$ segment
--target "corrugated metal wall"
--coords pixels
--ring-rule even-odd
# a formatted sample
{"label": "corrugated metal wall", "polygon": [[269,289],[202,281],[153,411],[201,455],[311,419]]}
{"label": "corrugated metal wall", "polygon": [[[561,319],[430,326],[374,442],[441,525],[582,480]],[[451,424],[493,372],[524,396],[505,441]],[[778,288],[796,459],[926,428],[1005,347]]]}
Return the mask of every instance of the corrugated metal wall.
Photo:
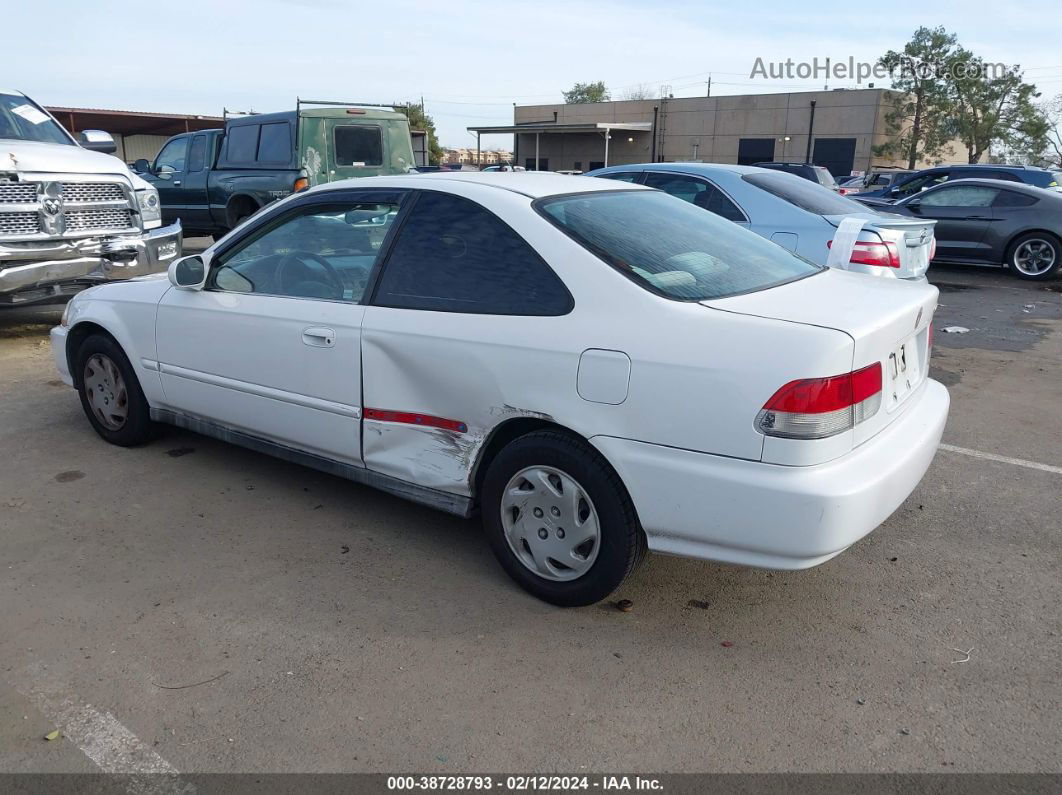
{"label": "corrugated metal wall", "polygon": [[119,150],[114,154],[126,163],[131,163],[138,159],[143,158],[152,162],[169,136],[153,135],[130,135],[128,136],[115,136],[115,140]]}

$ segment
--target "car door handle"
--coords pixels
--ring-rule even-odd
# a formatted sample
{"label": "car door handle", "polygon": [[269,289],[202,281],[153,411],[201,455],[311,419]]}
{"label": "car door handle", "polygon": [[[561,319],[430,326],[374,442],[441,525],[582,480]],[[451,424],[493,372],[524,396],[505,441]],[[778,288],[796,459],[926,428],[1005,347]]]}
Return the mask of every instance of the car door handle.
{"label": "car door handle", "polygon": [[174,180],[172,184],[175,186],[179,186],[182,184],[181,181],[182,180]]}
{"label": "car door handle", "polygon": [[302,340],[304,344],[315,347],[325,347],[329,348],[334,347],[336,335],[333,329],[325,327],[310,327],[305,329],[302,334]]}

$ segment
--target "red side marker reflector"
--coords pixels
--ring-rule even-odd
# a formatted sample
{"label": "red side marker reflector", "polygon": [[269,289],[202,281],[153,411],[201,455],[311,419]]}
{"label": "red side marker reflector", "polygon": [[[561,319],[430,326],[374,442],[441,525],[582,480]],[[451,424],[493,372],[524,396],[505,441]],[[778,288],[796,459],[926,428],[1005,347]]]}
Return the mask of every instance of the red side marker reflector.
{"label": "red side marker reflector", "polygon": [[460,421],[437,417],[431,415],[374,408],[365,408],[364,413],[364,419],[386,422],[417,425],[428,427],[436,427],[460,433],[468,432],[467,425]]}

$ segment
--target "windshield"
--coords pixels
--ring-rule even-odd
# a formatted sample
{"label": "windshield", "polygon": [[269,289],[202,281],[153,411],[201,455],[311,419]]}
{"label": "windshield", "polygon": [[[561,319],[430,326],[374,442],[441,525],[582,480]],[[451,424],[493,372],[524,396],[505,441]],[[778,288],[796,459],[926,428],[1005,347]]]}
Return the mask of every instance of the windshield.
{"label": "windshield", "polygon": [[647,289],[675,299],[697,301],[760,290],[814,274],[824,269],[733,223],[689,203],[656,190],[625,190],[583,193],[539,200],[535,205],[545,217],[593,253]]}
{"label": "windshield", "polygon": [[0,139],[13,139],[38,142],[73,145],[71,139],[53,119],[24,96],[0,93]]}
{"label": "windshield", "polygon": [[814,182],[782,173],[753,173],[742,176],[743,180],[800,208],[818,215],[844,215],[869,212],[867,207]]}

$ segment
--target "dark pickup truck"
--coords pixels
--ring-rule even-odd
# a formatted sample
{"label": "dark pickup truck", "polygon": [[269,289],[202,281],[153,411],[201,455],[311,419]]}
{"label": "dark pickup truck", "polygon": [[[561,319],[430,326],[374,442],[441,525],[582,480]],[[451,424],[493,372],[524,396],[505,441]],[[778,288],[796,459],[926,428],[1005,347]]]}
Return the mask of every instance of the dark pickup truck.
{"label": "dark pickup truck", "polygon": [[408,120],[402,113],[371,107],[302,108],[295,111],[234,117],[226,121],[225,128],[182,134],[168,140],[152,163],[138,159],[133,169],[158,190],[165,225],[180,220],[186,236],[224,233],[268,203],[314,185],[348,178],[409,173],[415,165]]}

